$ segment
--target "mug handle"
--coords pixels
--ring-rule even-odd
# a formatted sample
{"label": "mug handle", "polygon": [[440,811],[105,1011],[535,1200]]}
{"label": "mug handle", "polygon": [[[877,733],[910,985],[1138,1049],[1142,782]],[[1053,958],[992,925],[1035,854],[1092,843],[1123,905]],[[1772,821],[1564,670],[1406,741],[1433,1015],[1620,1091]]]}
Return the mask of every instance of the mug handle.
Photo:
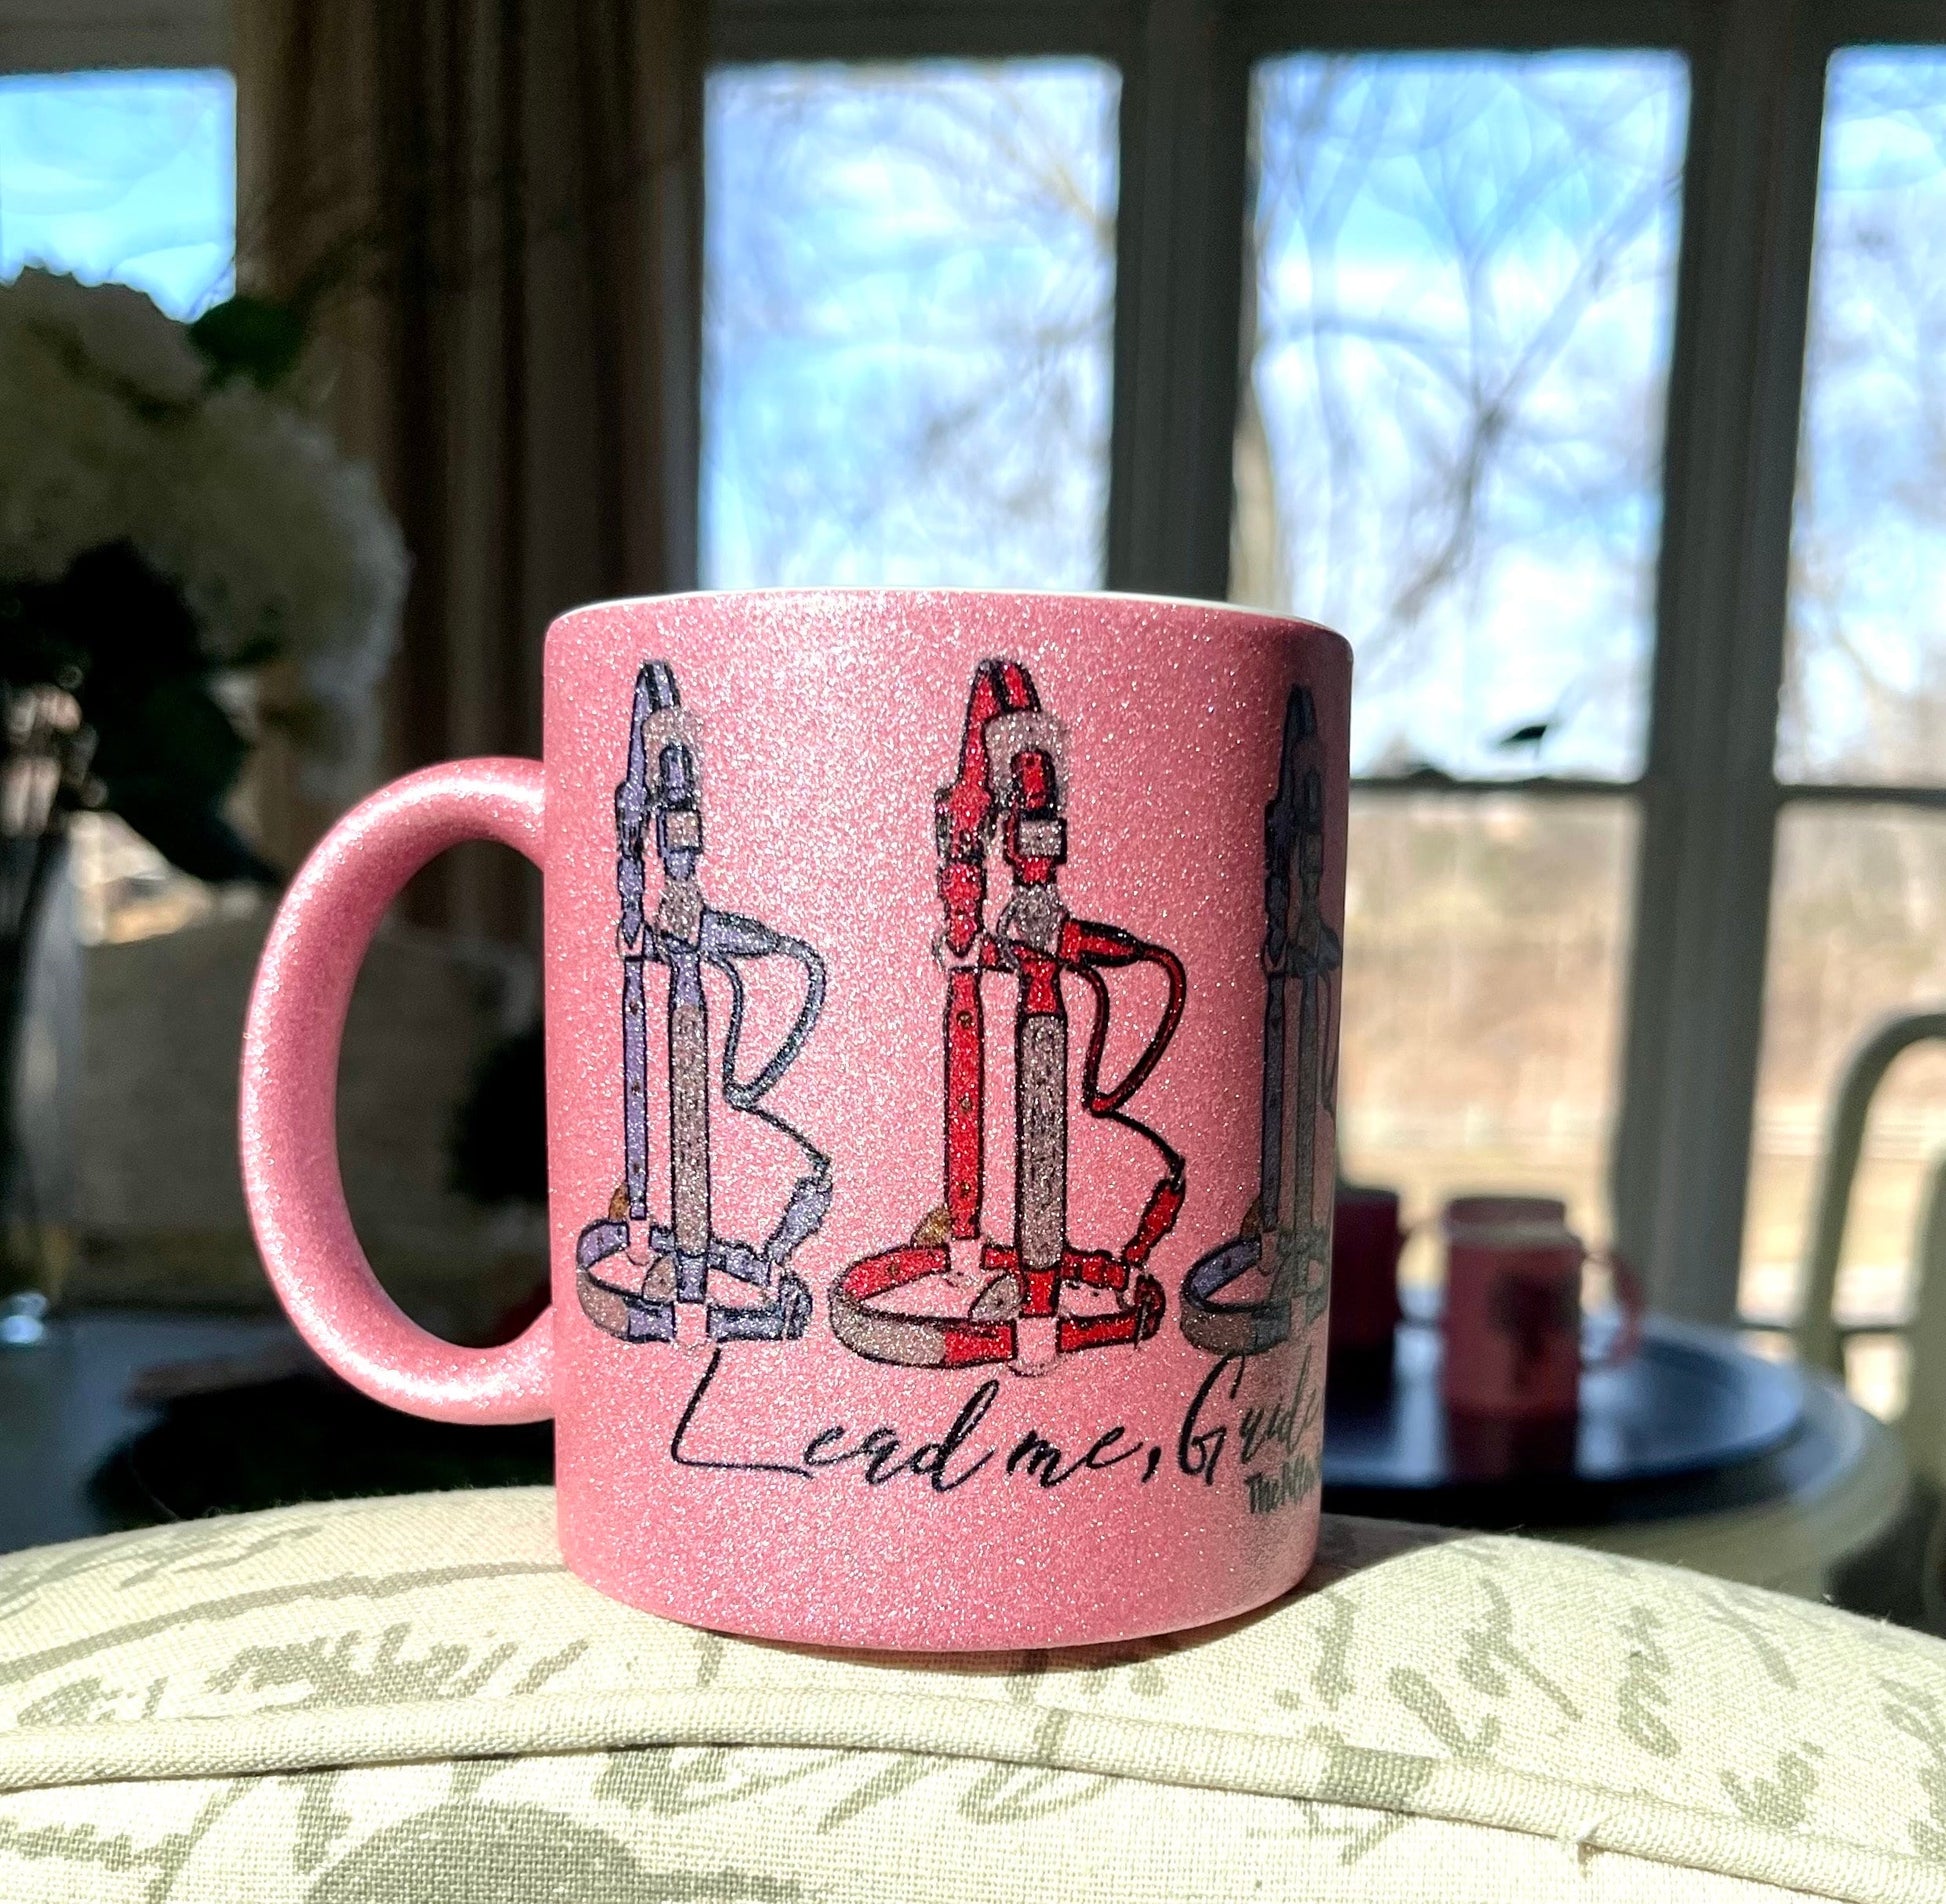
{"label": "mug handle", "polygon": [[259,1252],[278,1296],[304,1339],[326,1363],[367,1396],[417,1416],[460,1423],[514,1423],[546,1419],[552,1412],[552,1314],[547,1309],[512,1343],[480,1350],[447,1343],[411,1322],[380,1286],[355,1235],[343,1193],[336,1143],[336,1077],[346,1013],[359,967],[382,917],[407,880],[438,853],[465,840],[495,840],[543,862],[545,781],[538,761],[487,758],[447,763],[399,779],[351,809],[319,844],[291,884],[272,923],[256,976],[244,1034],[239,1121],[243,1184]]}
{"label": "mug handle", "polygon": [[1603,1369],[1618,1366],[1630,1360],[1640,1347],[1646,1306],[1645,1289],[1640,1276],[1620,1253],[1610,1248],[1590,1252],[1590,1260],[1604,1264],[1609,1270],[1616,1303],[1621,1313],[1621,1323],[1614,1336],[1600,1354],[1585,1359],[1583,1366],[1589,1369]]}

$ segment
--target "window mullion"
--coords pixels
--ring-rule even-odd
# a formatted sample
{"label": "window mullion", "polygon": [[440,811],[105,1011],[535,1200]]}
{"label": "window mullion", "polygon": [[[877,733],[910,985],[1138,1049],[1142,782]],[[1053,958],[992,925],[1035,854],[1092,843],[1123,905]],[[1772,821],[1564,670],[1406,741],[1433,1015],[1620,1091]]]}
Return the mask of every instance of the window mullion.
{"label": "window mullion", "polygon": [[1208,0],[1151,0],[1124,88],[1107,579],[1111,588],[1224,599],[1228,583],[1232,446],[1237,388],[1239,305],[1243,265],[1247,63]]}
{"label": "window mullion", "polygon": [[1671,370],[1658,624],[1614,1198],[1620,1247],[1646,1267],[1657,1303],[1677,1313],[1724,1321],[1734,1314],[1759,1045],[1776,809],[1774,730],[1782,667],[1791,506],[1816,185],[1823,60],[1803,6],[1732,0],[1714,33],[1696,48],[1678,310]]}

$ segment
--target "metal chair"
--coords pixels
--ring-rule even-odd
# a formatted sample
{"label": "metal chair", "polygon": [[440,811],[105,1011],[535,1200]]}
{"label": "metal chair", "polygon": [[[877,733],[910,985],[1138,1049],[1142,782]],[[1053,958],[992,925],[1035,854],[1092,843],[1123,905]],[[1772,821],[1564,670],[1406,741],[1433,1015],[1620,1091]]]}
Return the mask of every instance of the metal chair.
{"label": "metal chair", "polygon": [[[1922,1487],[1916,1501],[1946,1497],[1946,1157],[1932,1165],[1914,1238],[1914,1294],[1912,1314],[1902,1323],[1841,1326],[1833,1310],[1844,1233],[1871,1102],[1893,1061],[1918,1043],[1946,1040],[1946,1010],[1897,1016],[1882,1023],[1856,1048],[1846,1066],[1833,1105],[1802,1282],[1803,1302],[1795,1340],[1800,1361],[1843,1379],[1845,1342],[1859,1334],[1903,1336],[1908,1350],[1907,1403],[1897,1428],[1909,1474]],[[1946,1513],[1935,1509],[1921,1567],[1920,1592],[1929,1628],[1946,1632]]]}
{"label": "metal chair", "polygon": [[[1928,1041],[1946,1042],[1946,1010],[1897,1016],[1876,1027],[1851,1054],[1834,1100],[1802,1280],[1802,1307],[1796,1334],[1797,1354],[1804,1363],[1842,1378],[1844,1344],[1853,1334],[1905,1334],[1912,1345],[1916,1370],[1920,1333],[1918,1315],[1906,1328],[1876,1324],[1863,1328],[1839,1325],[1833,1311],[1841,1251],[1870,1106],[1891,1064],[1909,1048]],[[1946,1286],[1926,1274],[1940,1184],[1936,1174],[1919,1232],[1920,1309],[1926,1309],[1926,1290],[1935,1290],[1934,1308],[1946,1294]],[[1946,1438],[1935,1432],[1925,1453],[1928,1472],[1946,1461]],[[1927,1423],[1946,1422],[1945,1406],[1924,1411]],[[1904,1433],[1910,1444],[1917,1425],[1909,1405]]]}

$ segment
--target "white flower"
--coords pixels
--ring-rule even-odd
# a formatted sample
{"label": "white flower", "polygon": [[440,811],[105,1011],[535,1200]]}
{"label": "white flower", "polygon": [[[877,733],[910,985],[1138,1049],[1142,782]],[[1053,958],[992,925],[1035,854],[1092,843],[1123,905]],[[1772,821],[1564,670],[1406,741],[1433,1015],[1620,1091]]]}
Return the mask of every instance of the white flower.
{"label": "white flower", "polygon": [[80,357],[102,374],[141,396],[177,404],[193,403],[205,385],[206,365],[187,337],[187,327],[164,314],[145,293],[117,284],[86,285],[71,277],[30,266],[4,292],[7,322],[32,327],[47,338],[70,340]]}
{"label": "white flower", "polygon": [[409,567],[403,544],[369,469],[342,457],[325,433],[294,407],[243,382],[213,389],[185,330],[140,293],[113,285],[90,287],[32,268],[0,291],[0,574],[52,581],[84,550],[125,538],[185,592],[212,661],[246,657],[268,640],[294,663],[314,716],[304,731],[307,776],[319,792],[345,792],[366,763],[374,728],[369,702],[392,652]]}
{"label": "white flower", "polygon": [[180,582],[214,656],[229,660],[267,637],[295,664],[314,718],[306,733],[309,766],[322,791],[366,766],[375,724],[367,717],[372,695],[390,658],[408,572],[403,544],[368,467],[342,459],[326,434],[302,414],[243,383],[210,394],[184,443],[176,481],[156,506],[143,548],[150,559]]}
{"label": "white flower", "polygon": [[148,426],[113,388],[75,377],[68,347],[76,347],[72,334],[44,330],[0,292],[0,568],[10,574],[45,580],[57,579],[77,553],[123,532],[140,507],[138,493],[149,464]]}

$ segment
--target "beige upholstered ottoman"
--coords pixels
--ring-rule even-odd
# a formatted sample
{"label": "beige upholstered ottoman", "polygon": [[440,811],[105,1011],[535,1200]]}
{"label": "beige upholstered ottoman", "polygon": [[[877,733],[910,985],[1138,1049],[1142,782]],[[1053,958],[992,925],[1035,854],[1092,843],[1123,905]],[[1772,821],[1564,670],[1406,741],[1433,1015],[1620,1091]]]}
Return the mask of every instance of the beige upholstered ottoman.
{"label": "beige upholstered ottoman", "polygon": [[1327,1522],[1324,1560],[1301,1593],[1227,1629],[1085,1654],[911,1662],[818,1654],[703,1635],[606,1603],[563,1572],[552,1545],[552,1496],[542,1489],[301,1508],[38,1550],[0,1561],[0,1899],[526,1904],[859,1900],[1266,1900],[1946,1899],[1946,1646],[1838,1613],[1638,1562],[1503,1538],[1433,1539],[1371,1523]]}

